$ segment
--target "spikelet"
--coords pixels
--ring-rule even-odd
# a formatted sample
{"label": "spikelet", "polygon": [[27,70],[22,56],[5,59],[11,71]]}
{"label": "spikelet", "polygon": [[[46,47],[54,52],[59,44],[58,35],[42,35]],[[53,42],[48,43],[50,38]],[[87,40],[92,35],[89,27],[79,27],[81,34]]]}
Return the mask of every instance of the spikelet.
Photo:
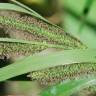
{"label": "spikelet", "polygon": [[26,56],[31,55],[35,53],[37,53],[47,48],[47,46],[35,44],[24,44],[26,43],[22,44],[24,43],[12,42],[0,42],[0,53],[1,55],[5,55],[8,59],[15,57],[18,58],[18,56]]}
{"label": "spikelet", "polygon": [[6,26],[10,28],[13,28],[17,30],[21,30],[22,34],[24,31],[24,35],[26,32],[29,33],[27,32],[31,33],[32,37],[35,37],[34,41],[35,40],[45,41],[47,42],[53,44],[51,43],[58,44],[65,46],[65,49],[81,48],[86,48],[86,46],[81,42],[77,39],[73,37],[69,34],[65,32],[60,28],[51,24],[49,24],[43,21],[38,18],[31,16],[26,16],[28,15],[24,16],[23,14],[23,17],[21,17],[17,15],[18,16],[14,18],[14,16],[12,15],[7,16],[4,14],[5,15],[0,15],[0,21],[1,25]]}
{"label": "spikelet", "polygon": [[40,82],[41,84],[46,85],[53,85],[57,83],[59,83],[64,80],[71,79],[77,79],[83,76],[89,77],[87,76],[95,75],[96,73],[96,64],[90,63],[83,63],[85,64],[82,63],[80,64],[73,64],[61,66],[59,66],[52,68],[42,70],[34,72],[31,73],[30,76],[32,79],[32,80],[36,80]]}

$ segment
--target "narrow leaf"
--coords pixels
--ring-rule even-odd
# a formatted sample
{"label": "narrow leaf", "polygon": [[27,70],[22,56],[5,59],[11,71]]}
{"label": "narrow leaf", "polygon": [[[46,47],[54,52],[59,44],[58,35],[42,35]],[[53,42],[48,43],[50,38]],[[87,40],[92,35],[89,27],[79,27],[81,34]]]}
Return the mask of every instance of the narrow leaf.
{"label": "narrow leaf", "polygon": [[40,56],[42,55],[36,55],[27,57],[19,61],[15,62],[12,64],[0,69],[0,81],[3,81],[10,78],[26,73],[33,71],[41,70],[43,69],[57,66],[62,65],[77,63],[92,62],[96,62],[96,50],[92,50],[89,49],[85,50],[66,50],[61,52],[53,53],[55,54],[44,55]]}

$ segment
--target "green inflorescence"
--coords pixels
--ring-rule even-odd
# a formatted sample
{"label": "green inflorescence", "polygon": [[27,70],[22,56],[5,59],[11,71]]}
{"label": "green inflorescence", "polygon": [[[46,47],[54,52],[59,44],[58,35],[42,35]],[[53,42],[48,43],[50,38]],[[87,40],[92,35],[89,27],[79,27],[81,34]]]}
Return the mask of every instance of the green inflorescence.
{"label": "green inflorescence", "polygon": [[[37,24],[33,23],[28,23],[21,21],[18,19],[19,20],[16,19],[4,16],[0,16],[0,23],[3,25],[5,25],[16,28],[17,29],[18,29],[30,32],[33,34],[38,36],[42,38],[44,37],[45,41],[50,42],[56,42],[57,45],[57,43],[65,46],[66,46],[66,49],[80,48],[84,48],[87,47],[83,44],[81,42],[70,35],[68,33],[62,32],[62,28],[60,31],[60,28],[57,27],[57,29],[54,27],[56,26],[48,25],[49,29],[43,28],[43,26],[37,26]],[[53,32],[56,30],[57,30],[57,33]],[[40,23],[41,25],[43,24],[41,23]],[[61,31],[61,33],[58,32]]]}
{"label": "green inflorescence", "polygon": [[19,55],[24,55],[22,56],[33,54],[37,52],[37,53],[47,48],[47,46],[35,44],[25,44],[16,42],[12,43],[14,42],[0,42],[0,54],[3,55],[10,57],[9,58],[13,56],[14,55],[18,56]]}
{"label": "green inflorescence", "polygon": [[95,64],[91,63],[83,63],[85,64],[81,63],[79,64],[74,64],[62,66],[58,66],[53,68],[46,69],[34,72],[31,73],[30,76],[33,80],[34,80],[34,79],[39,81],[40,82],[45,85],[52,85],[60,82],[64,80],[71,79],[76,79],[80,77],[84,76],[88,77],[86,76],[91,76],[96,74],[96,64],[94,63]]}

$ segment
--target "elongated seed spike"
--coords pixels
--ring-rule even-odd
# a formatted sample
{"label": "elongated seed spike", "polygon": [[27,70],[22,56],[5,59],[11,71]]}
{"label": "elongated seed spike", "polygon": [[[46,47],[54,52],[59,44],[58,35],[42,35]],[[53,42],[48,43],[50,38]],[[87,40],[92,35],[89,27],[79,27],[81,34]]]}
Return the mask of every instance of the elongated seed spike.
{"label": "elongated seed spike", "polygon": [[96,64],[94,63],[95,64],[91,63],[81,63],[79,64],[74,64],[62,66],[58,66],[53,68],[46,69],[34,72],[31,73],[30,76],[32,79],[32,80],[36,80],[40,82],[44,85],[47,85],[45,84],[49,85],[53,85],[57,83],[59,83],[64,80],[70,79],[74,79],[81,78],[84,76],[85,77],[91,76],[95,76],[96,74]]}
{"label": "elongated seed spike", "polygon": [[[10,18],[10,14],[9,17],[7,14],[7,16],[4,14],[0,14],[0,24],[7,28],[8,26],[8,28],[12,28],[16,30],[20,30],[22,33],[22,30],[25,34],[26,32],[32,35],[32,36],[37,39],[33,39],[35,40],[44,41],[56,44],[58,44],[62,45],[66,47],[65,49],[81,48],[86,48],[86,46],[81,42],[80,41],[69,34],[65,32],[64,31],[64,30],[60,28],[53,25],[47,23],[43,21],[36,17],[30,16],[25,16],[21,17],[17,15],[17,18],[14,18],[13,14]],[[15,34],[17,33],[12,33]],[[16,12],[15,14],[17,14]]]}
{"label": "elongated seed spike", "polygon": [[11,58],[16,57],[17,58],[19,56],[26,56],[31,55],[35,53],[37,53],[47,48],[49,46],[35,44],[27,44],[19,43],[13,42],[15,43],[11,42],[0,42],[0,53],[1,55],[5,55],[8,59],[9,58],[13,57]]}

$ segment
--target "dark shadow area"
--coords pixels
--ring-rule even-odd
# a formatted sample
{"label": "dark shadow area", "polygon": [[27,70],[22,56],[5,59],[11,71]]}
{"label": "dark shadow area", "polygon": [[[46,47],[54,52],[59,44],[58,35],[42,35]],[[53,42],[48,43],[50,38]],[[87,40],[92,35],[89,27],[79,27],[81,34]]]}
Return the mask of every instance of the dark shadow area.
{"label": "dark shadow area", "polygon": [[0,2],[4,2],[5,3],[9,1],[10,0],[0,0]]}
{"label": "dark shadow area", "polygon": [[30,81],[32,79],[27,77],[28,74],[22,74],[24,75],[17,76],[13,78],[10,79],[10,81]]}
{"label": "dark shadow area", "polygon": [[83,12],[84,15],[88,14],[89,8],[85,8]]}
{"label": "dark shadow area", "polygon": [[0,96],[5,96],[6,94],[5,85],[7,84],[3,83],[0,83]]}
{"label": "dark shadow area", "polygon": [[6,59],[8,58],[4,55],[0,55],[0,68],[5,67],[7,65],[8,65],[12,63],[11,59]]}
{"label": "dark shadow area", "polygon": [[9,34],[6,34],[4,28],[2,28],[4,27],[0,28],[0,37],[10,37]]}

